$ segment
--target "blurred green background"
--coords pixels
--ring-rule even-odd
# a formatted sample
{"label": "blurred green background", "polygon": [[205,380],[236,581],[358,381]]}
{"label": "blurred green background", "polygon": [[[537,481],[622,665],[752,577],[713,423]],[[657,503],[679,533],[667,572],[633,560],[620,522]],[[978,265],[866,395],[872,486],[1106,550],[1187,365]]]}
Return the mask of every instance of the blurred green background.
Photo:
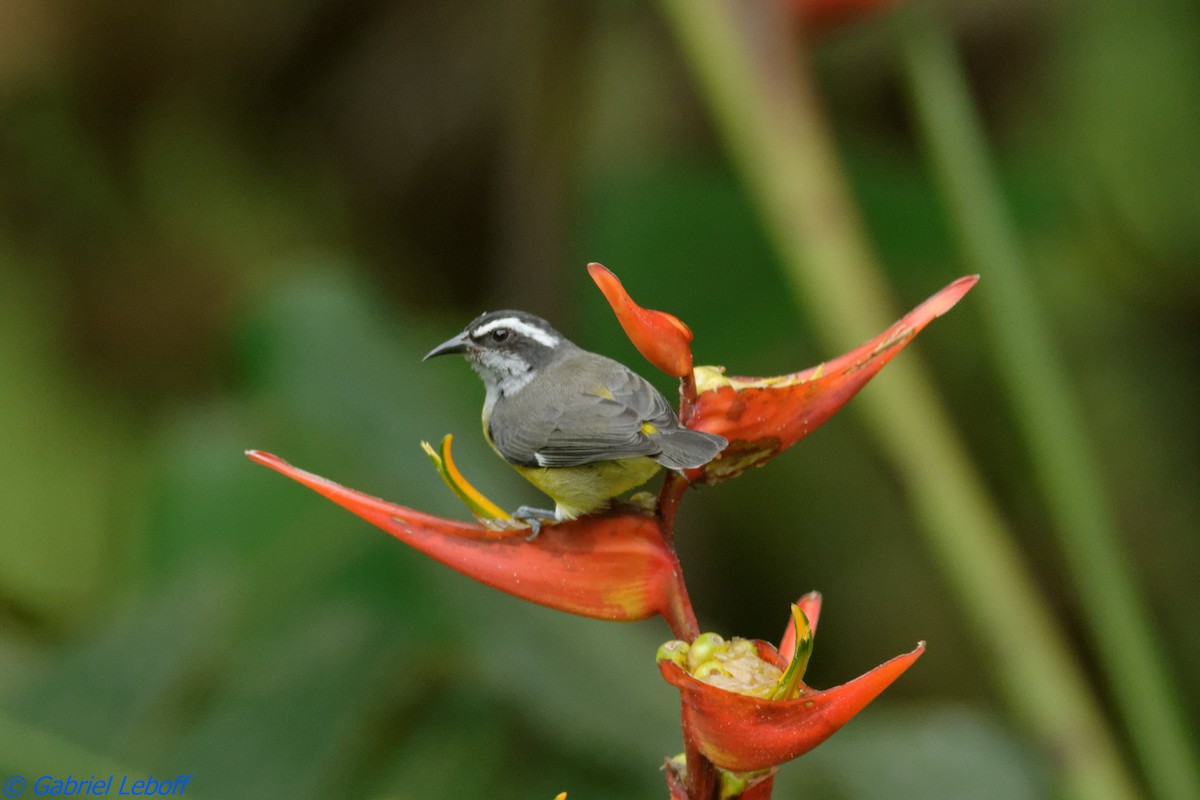
{"label": "blurred green background", "polygon": [[[675,312],[694,328],[696,359],[749,375],[788,372],[825,360],[780,275],[780,266],[656,7],[627,1],[173,3],[2,0],[0,25],[0,774],[194,774],[189,792],[204,798],[550,798],[663,797],[661,759],[680,750],[676,696],[655,670],[653,649],[670,634],[660,620],[622,626],[567,617],[473,585],[242,455],[256,447],[360,490],[447,516],[465,517],[417,446],[454,432],[458,465],[487,494],[508,507],[539,499],[477,436],[482,389],[466,365],[418,359],[482,310],[516,306],[547,316],[581,345],[615,356],[673,392],[626,340],[582,267],[593,260],[612,268],[641,303]],[[971,0],[948,9],[1014,213],[1125,539],[1193,725],[1200,700],[1200,639],[1194,628],[1200,506],[1200,10],[1185,0],[1038,3]],[[774,640],[783,629],[789,601],[815,587],[827,600],[809,682],[834,686],[926,638],[930,651],[875,707],[781,775],[779,797],[1049,797],[1047,766],[996,695],[960,615],[915,533],[896,479],[857,424],[850,409],[770,466],[687,498],[677,540],[702,628]],[[820,85],[861,208],[905,310],[964,272],[911,122],[889,20],[879,15],[829,32],[811,46]],[[957,423],[1067,629],[1083,638],[1042,504],[969,297],[911,346],[930,364]]]}

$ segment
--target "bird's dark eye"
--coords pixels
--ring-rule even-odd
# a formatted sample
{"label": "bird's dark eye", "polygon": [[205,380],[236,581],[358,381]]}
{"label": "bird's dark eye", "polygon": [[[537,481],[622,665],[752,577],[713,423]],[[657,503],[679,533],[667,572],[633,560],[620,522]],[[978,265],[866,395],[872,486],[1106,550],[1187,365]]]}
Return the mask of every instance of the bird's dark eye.
{"label": "bird's dark eye", "polygon": [[491,336],[492,340],[497,343],[503,342],[510,336],[510,331],[505,328],[498,328],[491,332]]}

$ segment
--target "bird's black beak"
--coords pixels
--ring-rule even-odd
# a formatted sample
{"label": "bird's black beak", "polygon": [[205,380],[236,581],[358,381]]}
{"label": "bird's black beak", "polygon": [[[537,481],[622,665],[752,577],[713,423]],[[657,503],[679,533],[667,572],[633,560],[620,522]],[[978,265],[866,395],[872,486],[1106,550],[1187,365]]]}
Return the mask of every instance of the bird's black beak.
{"label": "bird's black beak", "polygon": [[440,344],[423,357],[422,362],[437,356],[456,353],[462,353],[466,351],[471,343],[468,333],[464,332]]}

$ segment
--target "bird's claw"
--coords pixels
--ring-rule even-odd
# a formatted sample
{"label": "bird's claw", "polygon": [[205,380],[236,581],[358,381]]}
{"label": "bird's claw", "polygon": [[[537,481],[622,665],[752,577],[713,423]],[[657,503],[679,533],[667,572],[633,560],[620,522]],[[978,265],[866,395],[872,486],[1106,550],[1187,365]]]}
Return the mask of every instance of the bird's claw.
{"label": "bird's claw", "polygon": [[537,508],[523,505],[514,511],[511,516],[515,520],[528,524],[531,531],[525,540],[531,542],[537,538],[540,533],[543,520],[548,521],[557,519],[555,512],[551,510]]}

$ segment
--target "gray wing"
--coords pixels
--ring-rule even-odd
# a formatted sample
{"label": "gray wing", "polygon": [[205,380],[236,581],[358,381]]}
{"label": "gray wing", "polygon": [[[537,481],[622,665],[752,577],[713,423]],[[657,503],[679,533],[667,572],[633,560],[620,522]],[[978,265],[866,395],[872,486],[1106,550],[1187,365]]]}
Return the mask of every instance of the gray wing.
{"label": "gray wing", "polygon": [[496,405],[490,421],[490,433],[497,450],[508,460],[528,466],[567,467],[620,458],[657,455],[663,451],[657,435],[647,434],[646,422],[656,431],[679,430],[678,420],[665,399],[652,385],[617,362],[592,354],[582,354],[601,361],[588,363],[588,369],[578,368],[568,360],[555,365],[542,379],[552,381],[535,396],[520,394]]}

